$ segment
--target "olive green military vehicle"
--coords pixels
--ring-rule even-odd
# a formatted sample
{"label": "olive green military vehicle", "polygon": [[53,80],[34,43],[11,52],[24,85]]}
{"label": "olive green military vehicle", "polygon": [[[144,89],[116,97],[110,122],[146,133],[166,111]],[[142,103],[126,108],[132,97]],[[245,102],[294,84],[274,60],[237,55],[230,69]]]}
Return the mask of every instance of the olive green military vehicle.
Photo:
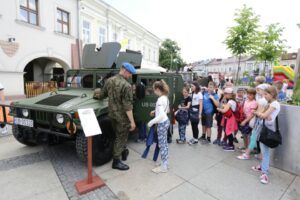
{"label": "olive green military vehicle", "polygon": [[[170,87],[170,93],[169,98],[171,112],[176,106],[181,97],[181,89],[184,83],[182,77],[176,74],[163,73],[153,70],[140,69],[142,56],[139,52],[128,51],[124,52],[119,52],[121,48],[120,43],[104,43],[100,49],[96,49],[96,44],[86,44],[83,50],[82,68],[77,70],[72,69],[66,72],[65,79],[65,87],[52,92],[42,94],[38,96],[13,102],[10,108],[10,113],[13,117],[12,129],[14,137],[21,143],[30,146],[34,146],[46,142],[59,142],[67,140],[73,140],[76,144],[76,151],[80,160],[86,160],[87,154],[87,140],[83,132],[77,110],[84,108],[93,108],[99,122],[103,134],[93,137],[93,165],[100,165],[109,161],[112,157],[112,153],[114,137],[114,132],[108,114],[108,99],[98,100],[93,98],[95,88],[102,88],[108,78],[118,73],[123,62],[128,62],[132,64],[137,68],[137,72],[130,81],[134,98],[134,116],[136,122],[146,122],[150,120],[149,112],[154,109],[157,98],[154,95],[152,88],[153,81],[164,79]],[[169,116],[172,117],[172,111]]]}

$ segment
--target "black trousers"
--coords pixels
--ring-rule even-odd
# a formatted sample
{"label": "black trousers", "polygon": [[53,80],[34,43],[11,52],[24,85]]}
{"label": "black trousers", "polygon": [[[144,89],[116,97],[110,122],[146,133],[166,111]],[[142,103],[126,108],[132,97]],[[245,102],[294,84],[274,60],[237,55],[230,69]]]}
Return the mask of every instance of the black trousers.
{"label": "black trousers", "polygon": [[199,131],[198,127],[199,121],[197,122],[191,122],[192,130],[193,134],[193,138],[196,139],[198,139],[199,135]]}

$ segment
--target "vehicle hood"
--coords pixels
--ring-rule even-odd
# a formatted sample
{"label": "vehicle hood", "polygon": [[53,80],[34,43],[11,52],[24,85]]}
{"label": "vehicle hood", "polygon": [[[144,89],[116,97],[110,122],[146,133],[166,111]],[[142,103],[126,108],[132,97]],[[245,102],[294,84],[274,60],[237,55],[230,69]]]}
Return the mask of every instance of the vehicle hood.
{"label": "vehicle hood", "polygon": [[107,106],[107,100],[101,100],[101,101],[93,99],[94,91],[92,90],[83,90],[78,89],[74,90],[60,90],[56,92],[46,93],[32,98],[24,99],[17,101],[13,103],[14,106],[19,107],[31,109],[45,110],[54,111],[58,111],[68,112],[77,110],[79,108],[103,108]]}

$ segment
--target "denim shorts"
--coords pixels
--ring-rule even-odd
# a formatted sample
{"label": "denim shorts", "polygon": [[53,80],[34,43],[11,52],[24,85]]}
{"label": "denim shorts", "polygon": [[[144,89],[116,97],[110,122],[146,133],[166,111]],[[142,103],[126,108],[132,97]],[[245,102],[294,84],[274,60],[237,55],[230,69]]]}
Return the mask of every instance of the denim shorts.
{"label": "denim shorts", "polygon": [[206,113],[202,114],[202,116],[201,120],[202,126],[205,126],[207,128],[212,128],[213,122],[213,113],[204,114]]}

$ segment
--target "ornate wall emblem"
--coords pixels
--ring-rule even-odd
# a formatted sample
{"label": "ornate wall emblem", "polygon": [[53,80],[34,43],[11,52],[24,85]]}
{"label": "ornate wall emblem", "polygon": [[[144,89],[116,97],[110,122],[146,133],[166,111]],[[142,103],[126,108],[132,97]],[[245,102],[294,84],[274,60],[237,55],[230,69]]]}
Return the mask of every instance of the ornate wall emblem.
{"label": "ornate wall emblem", "polygon": [[10,42],[2,40],[0,40],[0,44],[1,48],[5,54],[9,57],[13,57],[18,50],[19,46],[19,43],[14,42]]}

